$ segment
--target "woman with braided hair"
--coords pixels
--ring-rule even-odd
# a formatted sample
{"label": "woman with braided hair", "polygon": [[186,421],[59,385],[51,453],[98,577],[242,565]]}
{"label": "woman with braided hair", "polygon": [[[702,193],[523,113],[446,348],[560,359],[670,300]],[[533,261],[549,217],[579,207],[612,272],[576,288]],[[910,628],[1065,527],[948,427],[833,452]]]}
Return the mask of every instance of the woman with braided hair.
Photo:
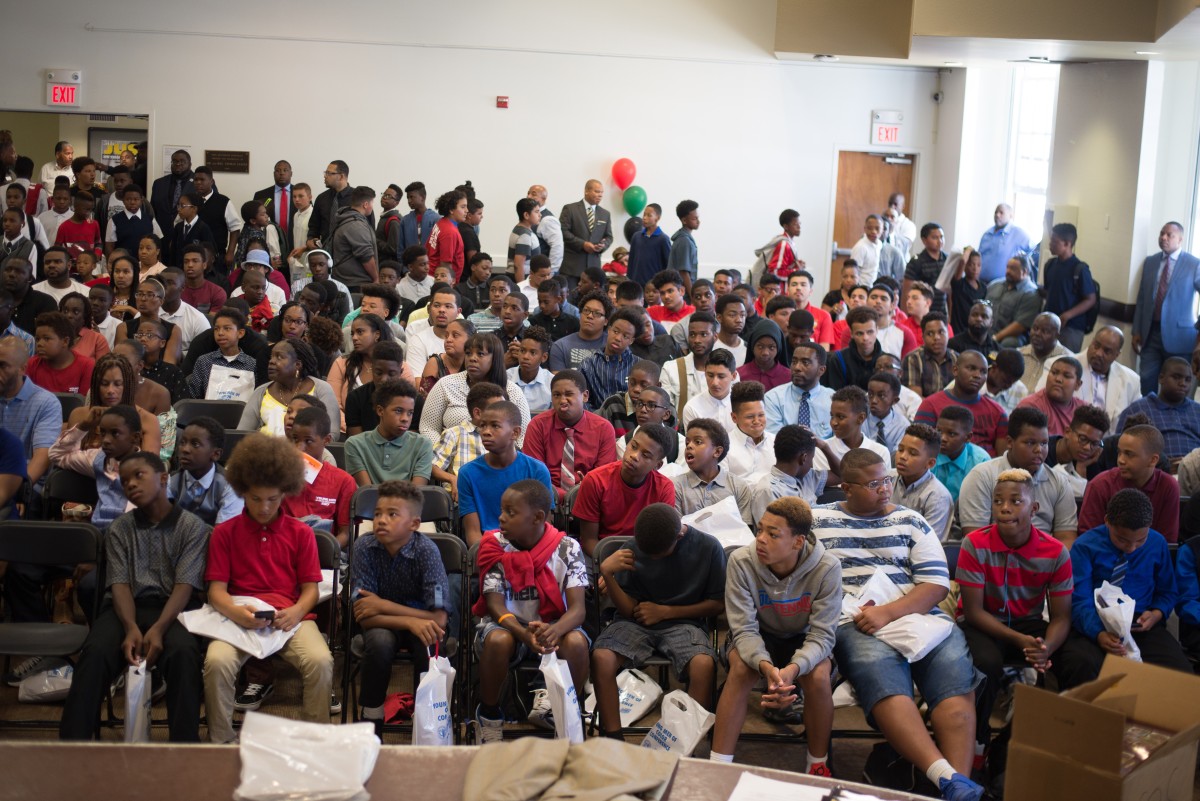
{"label": "woman with braided hair", "polygon": [[[156,415],[135,404],[135,393],[137,386],[137,378],[129,361],[120,355],[109,352],[98,359],[93,370],[91,384],[85,400],[85,405],[74,410],[64,425],[63,430],[67,430],[86,420],[94,407],[109,408],[120,405],[134,406],[141,420],[143,449],[152,452],[160,451],[162,434]],[[84,449],[100,447],[98,431],[92,430],[80,446]]]}
{"label": "woman with braided hair", "polygon": [[330,385],[319,377],[319,362],[317,354],[310,344],[302,340],[285,339],[272,347],[267,370],[269,382],[257,387],[247,400],[238,428],[242,430],[256,430],[275,436],[284,436],[284,422],[290,402],[299,395],[312,394],[319,399],[333,420],[338,420],[339,408],[336,397]]}

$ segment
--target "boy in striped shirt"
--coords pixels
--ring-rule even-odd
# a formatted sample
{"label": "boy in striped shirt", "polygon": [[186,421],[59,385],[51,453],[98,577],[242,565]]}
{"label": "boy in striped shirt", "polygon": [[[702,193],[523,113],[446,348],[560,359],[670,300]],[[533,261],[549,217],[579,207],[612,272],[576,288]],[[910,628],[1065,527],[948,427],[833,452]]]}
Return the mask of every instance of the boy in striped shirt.
{"label": "boy in striped shirt", "polygon": [[[977,708],[976,769],[982,769],[984,752],[990,740],[989,716],[995,701],[1005,665],[1026,664],[1041,673],[1051,666],[1050,656],[1062,645],[1071,629],[1072,566],[1067,548],[1051,535],[1032,526],[1032,517],[1037,510],[1031,473],[1015,467],[999,474],[993,493],[993,524],[970,533],[963,541],[956,572],[966,621],[963,629],[975,666],[987,676],[980,690]],[[1048,624],[1041,617],[1047,602],[1050,610]]]}
{"label": "boy in striped shirt", "polygon": [[[968,778],[972,764],[975,721],[975,690],[983,677],[974,669],[963,633],[956,627],[924,657],[910,664],[904,656],[874,635],[886,625],[908,614],[941,614],[935,607],[949,592],[949,577],[944,552],[937,536],[918,513],[891,503],[893,484],[883,457],[871,450],[855,448],[841,458],[841,475],[846,501],[814,508],[813,533],[829,552],[841,560],[843,589],[847,596],[856,595],[877,568],[882,568],[904,596],[888,604],[867,606],[855,618],[844,614],[839,622],[834,655],[840,670],[852,684],[871,724],[877,726],[897,752],[924,773],[949,801],[979,801],[984,789]],[[929,708],[936,742],[929,735],[912,695],[914,680]]]}

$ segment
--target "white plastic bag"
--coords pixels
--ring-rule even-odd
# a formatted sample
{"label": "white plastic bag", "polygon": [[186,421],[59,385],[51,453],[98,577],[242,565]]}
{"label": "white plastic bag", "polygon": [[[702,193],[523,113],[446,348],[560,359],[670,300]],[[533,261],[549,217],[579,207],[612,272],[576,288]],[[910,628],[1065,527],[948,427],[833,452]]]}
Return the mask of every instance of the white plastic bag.
{"label": "white plastic bag", "polygon": [[667,694],[662,700],[662,713],[660,719],[642,741],[642,747],[675,753],[683,757],[689,756],[714,723],[715,715],[707,710],[682,690],[676,690]]}
{"label": "white plastic bag", "polygon": [[545,680],[555,725],[556,737],[568,739],[573,744],[583,743],[583,729],[578,700],[573,680],[567,663],[558,659],[555,653],[549,653],[542,656],[540,668]]}
{"label": "white plastic bag", "polygon": [[22,703],[48,703],[61,701],[65,699],[69,693],[73,677],[74,668],[69,664],[63,663],[52,668],[29,676],[21,681],[18,690],[18,701]]}
{"label": "white plastic bag", "polygon": [[254,372],[215,363],[211,368],[205,394],[205,400],[239,400],[244,402],[249,398],[255,387],[255,376]]}
{"label": "white plastic bag", "polygon": [[1105,581],[1102,586],[1094,591],[1094,599],[1098,615],[1106,631],[1113,636],[1119,638],[1126,649],[1126,658],[1139,662],[1143,661],[1139,649],[1131,635],[1135,612],[1134,600],[1119,588]]}
{"label": "white plastic bag", "polygon": [[150,671],[142,660],[137,666],[128,666],[125,686],[126,704],[124,734],[124,742],[129,743],[150,742],[151,709],[151,697],[152,693]]}
{"label": "white plastic bag", "polygon": [[749,545],[755,538],[747,524],[743,519],[735,497],[729,496],[714,504],[682,518],[682,522],[716,538],[723,547]]}
{"label": "white plastic bag", "polygon": [[[663,695],[661,686],[641,670],[630,668],[622,671],[618,674],[616,682],[619,696],[620,722],[622,727],[632,726],[653,710]],[[596,701],[594,692],[585,699],[584,709],[589,715],[595,711]]]}
{"label": "white plastic bag", "polygon": [[[911,663],[918,661],[940,644],[952,631],[954,624],[949,618],[932,613],[922,614],[913,613],[895,620],[880,629],[874,636],[894,648]],[[881,606],[899,599],[903,594],[881,567],[877,567],[856,596],[846,595],[843,599],[841,623],[851,620],[865,608],[871,605]]]}
{"label": "white plastic bag", "polygon": [[453,745],[453,723],[450,712],[450,700],[456,672],[446,657],[435,656],[430,659],[428,671],[422,674],[415,693],[412,745],[447,746]]}
{"label": "white plastic bag", "polygon": [[890,603],[903,597],[903,593],[889,578],[883,568],[877,567],[870,577],[860,588],[857,594],[844,594],[842,604],[842,612],[839,624],[851,621],[866,607],[873,605],[880,606]]}
{"label": "white plastic bag", "polygon": [[[223,615],[209,604],[205,604],[200,609],[182,612],[178,618],[182,625],[191,633],[226,642],[258,659],[264,659],[282,649],[299,628],[295,626],[290,632],[269,627],[262,629],[246,629]],[[257,610],[265,611],[275,609],[269,604],[254,597],[234,596],[232,600],[239,605],[248,605]]]}
{"label": "white plastic bag", "polygon": [[370,797],[363,787],[370,777],[379,753],[380,742],[370,721],[344,725],[321,724],[281,718],[257,712],[247,712],[240,735],[241,782],[233,797],[240,801],[367,801]]}

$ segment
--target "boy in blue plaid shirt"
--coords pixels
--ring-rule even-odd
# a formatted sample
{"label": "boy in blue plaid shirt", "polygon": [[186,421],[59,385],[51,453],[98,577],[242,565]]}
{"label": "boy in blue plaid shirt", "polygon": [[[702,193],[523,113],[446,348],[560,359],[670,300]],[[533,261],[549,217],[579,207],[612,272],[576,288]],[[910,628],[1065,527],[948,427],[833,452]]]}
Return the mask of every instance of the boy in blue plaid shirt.
{"label": "boy in blue plaid shirt", "polygon": [[478,429],[484,410],[493,402],[505,399],[504,389],[490,382],[480,382],[471,388],[465,400],[472,418],[444,431],[434,451],[432,478],[448,488],[455,503],[458,499],[457,475],[460,467],[484,454],[484,450]]}

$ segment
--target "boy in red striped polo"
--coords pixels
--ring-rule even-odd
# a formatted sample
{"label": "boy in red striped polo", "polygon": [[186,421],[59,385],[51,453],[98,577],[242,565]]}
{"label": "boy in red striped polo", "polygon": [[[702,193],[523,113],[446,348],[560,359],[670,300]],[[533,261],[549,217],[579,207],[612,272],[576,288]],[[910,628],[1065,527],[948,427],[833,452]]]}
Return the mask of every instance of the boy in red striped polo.
{"label": "boy in red striped polo", "polygon": [[[1072,570],[1069,553],[1063,543],[1032,525],[1032,517],[1037,510],[1031,473],[1023,469],[1009,469],[999,474],[993,493],[993,524],[972,532],[963,541],[956,572],[966,621],[964,631],[975,666],[988,677],[978,692],[977,718],[976,768],[981,770],[985,750],[990,738],[989,719],[1005,665],[1031,666],[1042,673],[1051,666],[1051,655],[1061,646],[1071,629]],[[1043,607],[1049,602],[1049,624],[1042,619]]]}

